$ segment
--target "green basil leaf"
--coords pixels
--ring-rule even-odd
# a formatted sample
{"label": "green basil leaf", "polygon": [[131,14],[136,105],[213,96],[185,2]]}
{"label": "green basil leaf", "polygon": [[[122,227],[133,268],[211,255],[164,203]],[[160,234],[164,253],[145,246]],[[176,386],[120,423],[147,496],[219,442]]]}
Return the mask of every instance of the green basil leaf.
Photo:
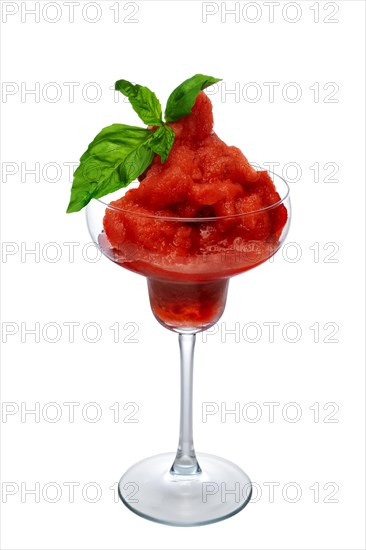
{"label": "green basil leaf", "polygon": [[130,82],[126,80],[120,80],[115,83],[115,89],[119,91],[128,98],[134,110],[145,124],[153,126],[160,126],[162,123],[162,110],[161,105],[154,92],[152,92],[149,88],[138,85],[139,84],[134,85]]}
{"label": "green basil leaf", "polygon": [[206,88],[220,81],[220,79],[205,75],[200,74],[196,74],[179,85],[171,94],[168,99],[165,114],[165,118],[167,122],[173,122],[191,113],[198,94]]}
{"label": "green basil leaf", "polygon": [[152,130],[119,124],[114,124],[103,129],[95,138],[81,158],[79,167],[75,171],[70,201],[67,211],[69,213],[78,211],[88,204],[92,198],[99,198],[126,186],[145,170],[152,162],[154,154],[148,144],[153,134]]}
{"label": "green basil leaf", "polygon": [[156,154],[160,155],[162,163],[165,163],[167,159],[174,142],[175,135],[173,130],[169,126],[165,125],[160,127],[154,131],[153,135],[149,141],[149,146]]}

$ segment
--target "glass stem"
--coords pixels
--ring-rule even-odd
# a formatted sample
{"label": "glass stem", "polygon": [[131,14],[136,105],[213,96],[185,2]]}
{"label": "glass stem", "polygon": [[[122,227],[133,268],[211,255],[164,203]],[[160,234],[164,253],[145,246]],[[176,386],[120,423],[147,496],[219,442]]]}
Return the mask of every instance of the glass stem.
{"label": "glass stem", "polygon": [[194,350],[196,338],[196,334],[179,334],[180,357],[181,365],[180,429],[178,451],[170,472],[174,474],[187,475],[197,474],[201,472],[195,453],[193,441],[192,410],[193,371]]}

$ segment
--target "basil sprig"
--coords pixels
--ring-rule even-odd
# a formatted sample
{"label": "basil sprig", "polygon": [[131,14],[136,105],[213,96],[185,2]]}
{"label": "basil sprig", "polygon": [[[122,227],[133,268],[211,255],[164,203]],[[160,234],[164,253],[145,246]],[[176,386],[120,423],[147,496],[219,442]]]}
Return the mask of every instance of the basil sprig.
{"label": "basil sprig", "polygon": [[166,162],[174,142],[175,134],[171,127],[167,123],[176,121],[192,112],[192,108],[200,91],[220,80],[209,76],[198,74],[184,82],[173,91],[168,100],[165,112],[166,123],[163,121],[161,104],[155,94],[149,88],[123,80],[116,81],[115,88],[128,98],[133,108],[144,123],[155,128],[143,128],[121,124],[113,124],[103,129],[90,144],[86,152],[81,156],[79,165],[74,174],[70,201],[67,209],[68,213],[79,211],[89,203],[92,198],[99,198],[127,186],[148,168],[156,153],[160,156],[162,163]]}

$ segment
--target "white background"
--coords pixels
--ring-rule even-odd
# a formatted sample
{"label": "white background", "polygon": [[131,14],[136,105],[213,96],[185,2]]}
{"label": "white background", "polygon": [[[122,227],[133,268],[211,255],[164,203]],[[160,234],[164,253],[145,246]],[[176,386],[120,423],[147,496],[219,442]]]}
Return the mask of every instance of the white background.
{"label": "white background", "polygon": [[[74,23],[65,2],[39,2],[39,23],[29,11],[37,2],[2,2],[2,133],[3,342],[2,391],[2,549],[222,549],[364,549],[364,431],[363,298],[364,106],[364,2],[283,2],[270,8],[267,2],[237,2],[237,15],[226,15],[220,3],[144,1],[128,5],[123,2],[80,2],[74,5]],[[178,433],[179,366],[176,336],[161,328],[149,312],[145,280],[102,259],[93,263],[84,213],[65,215],[71,181],[67,163],[75,162],[101,128],[115,122],[138,124],[137,117],[128,104],[115,101],[110,86],[121,77],[151,87],[164,104],[173,87],[197,72],[224,78],[224,84],[212,92],[217,134],[229,144],[239,145],[252,163],[278,162],[275,170],[290,180],[294,216],[287,246],[272,262],[232,280],[227,307],[216,333],[198,337],[195,376],[195,438],[197,450],[219,454],[241,465],[256,484],[257,498],[241,513],[224,522],[197,528],[166,527],[141,519],[116,501],[112,487],[129,465],[146,456],[175,449]],[[218,412],[203,419],[205,403],[217,403]],[[67,402],[76,402],[74,423],[70,421]],[[100,341],[90,342],[96,334],[88,323],[99,324]],[[76,322],[74,343],[69,342],[69,322]],[[113,323],[120,323],[120,342],[114,342]],[[78,483],[72,503],[66,483]],[[278,323],[271,343],[268,322]],[[239,418],[224,412],[238,404]],[[76,243],[74,261],[65,243]],[[40,340],[25,331],[38,326]],[[110,407],[119,402],[119,423]],[[277,403],[271,423],[268,402]],[[40,418],[25,411],[39,406]],[[72,99],[68,82],[78,83]],[[127,422],[135,402],[140,410]],[[39,85],[39,96],[25,93]],[[124,341],[134,329],[136,342]],[[90,421],[98,410],[102,415],[98,422]],[[269,97],[270,83],[274,83],[274,98]],[[272,499],[269,483],[276,483]],[[26,172],[35,167],[41,175]],[[238,97],[226,92],[236,88]]]}

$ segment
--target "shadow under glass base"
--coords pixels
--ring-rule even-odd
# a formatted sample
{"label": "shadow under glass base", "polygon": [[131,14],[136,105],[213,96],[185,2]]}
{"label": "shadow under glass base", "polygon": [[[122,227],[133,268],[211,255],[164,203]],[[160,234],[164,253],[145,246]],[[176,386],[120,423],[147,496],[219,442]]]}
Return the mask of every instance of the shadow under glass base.
{"label": "shadow under glass base", "polygon": [[252,491],[250,479],[241,468],[223,458],[203,453],[197,456],[202,471],[198,474],[188,475],[179,475],[169,472],[175,458],[175,453],[166,453],[147,458],[133,465],[122,477],[119,483],[119,495],[124,504],[131,510],[146,519],[165,524],[177,526],[194,526],[203,525],[223,520],[241,511],[250,500]]}

